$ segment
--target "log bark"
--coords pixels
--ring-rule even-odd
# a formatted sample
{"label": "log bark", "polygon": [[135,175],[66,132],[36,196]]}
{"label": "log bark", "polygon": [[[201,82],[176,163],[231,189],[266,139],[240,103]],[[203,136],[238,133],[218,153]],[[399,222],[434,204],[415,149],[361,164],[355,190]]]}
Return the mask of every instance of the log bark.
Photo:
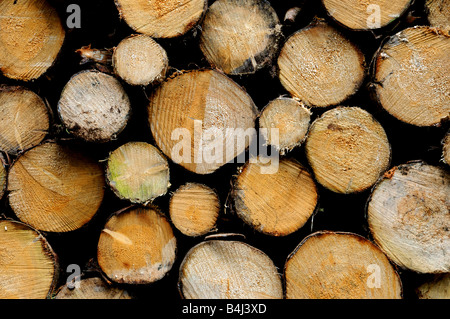
{"label": "log bark", "polygon": [[46,239],[37,231],[22,223],[10,220],[0,220],[0,299],[44,299],[50,296],[57,282],[59,269],[57,257]]}
{"label": "log bark", "polygon": [[107,181],[110,187],[119,198],[127,200],[133,203],[145,204],[154,200],[154,199],[167,193],[170,178],[169,165],[166,159],[157,148],[150,144],[143,142],[129,142],[114,150],[110,155],[107,164],[106,175]]}
{"label": "log bark", "polygon": [[270,65],[277,52],[279,42],[281,35],[281,26],[277,14],[268,1],[244,0],[217,0],[208,9],[201,27],[202,31],[200,41],[200,48],[210,64],[226,73],[235,75],[252,74],[264,67]]}
{"label": "log bark", "polygon": [[424,283],[415,290],[419,299],[450,299],[450,274],[444,274],[442,275],[438,275],[432,280],[428,281]]}
{"label": "log bark", "polygon": [[401,267],[420,273],[444,273],[450,271],[450,256],[447,251],[450,246],[450,174],[443,169],[420,162],[413,162],[395,167],[385,174],[384,178],[375,186],[367,205],[367,213],[369,226],[375,242],[382,248],[390,259]]}
{"label": "log bark", "polygon": [[125,290],[121,288],[109,285],[101,278],[93,277],[94,278],[81,279],[79,282],[79,287],[71,287],[72,283],[66,284],[60,288],[55,296],[55,299],[76,299],[87,300],[100,299],[104,300],[111,299],[132,299],[132,296]]}
{"label": "log bark", "polygon": [[15,161],[9,171],[7,188],[9,203],[17,217],[23,222],[39,230],[49,232],[66,232],[75,230],[88,223],[98,210],[103,199],[105,182],[103,172],[99,164],[83,154],[59,143],[47,142],[26,152]]}
{"label": "log bark", "polygon": [[0,150],[13,155],[16,155],[37,145],[43,141],[48,132],[50,123],[50,117],[48,108],[42,98],[32,91],[23,87],[2,86],[0,89]]}
{"label": "log bark", "polygon": [[198,23],[207,7],[207,0],[149,0],[114,0],[120,15],[133,30],[139,33],[145,34],[155,38],[172,38],[180,36],[192,29]]}
{"label": "log bark", "polygon": [[369,30],[382,28],[390,24],[395,21],[405,13],[410,6],[412,2],[411,0],[395,0],[391,1],[379,0],[364,1],[354,0],[322,0],[324,6],[328,13],[328,15],[344,26],[353,30]]}
{"label": "log bark", "polygon": [[431,26],[436,27],[446,28],[450,28],[450,0],[426,0],[425,4],[425,8],[428,19]]}
{"label": "log bark", "polygon": [[143,35],[134,35],[123,39],[114,50],[112,61],[115,73],[121,78],[129,84],[136,85],[146,86],[150,84],[156,84],[164,80],[169,66],[168,56],[164,48],[149,36]]}
{"label": "log bark", "polygon": [[305,140],[309,129],[312,112],[296,99],[281,97],[270,102],[262,111],[259,117],[259,127],[268,144],[272,145],[283,155],[296,147],[301,145]]}
{"label": "log bark", "polygon": [[326,107],[339,104],[357,92],[365,79],[365,58],[360,50],[337,30],[322,21],[318,20],[307,27],[300,30],[291,35],[282,48],[278,59],[279,79],[286,90],[294,97],[298,98],[307,105],[313,107]]}
{"label": "log bark", "polygon": [[0,70],[5,76],[15,80],[30,81],[38,78],[46,72],[53,64],[63,44],[65,37],[65,32],[57,12],[44,0],[25,0],[21,1],[2,1],[0,4],[0,46],[2,49],[0,52]]}
{"label": "log bark", "polygon": [[448,32],[425,26],[420,26],[406,29],[394,35],[385,43],[376,56],[375,77],[375,86],[376,94],[380,104],[386,111],[399,120],[415,126],[439,126],[443,120],[449,119],[450,109],[450,96],[448,92],[448,83],[450,83],[450,59],[448,53],[450,49],[450,36]]}
{"label": "log bark", "polygon": [[337,232],[316,232],[305,238],[288,258],[285,265],[284,272],[287,299],[402,299],[402,284],[398,275],[383,252],[370,241],[356,234]]}
{"label": "log bark", "polygon": [[256,134],[250,135],[241,144],[235,141],[246,134],[247,129],[254,130],[257,113],[257,108],[249,95],[233,81],[222,73],[210,70],[197,70],[178,75],[169,79],[156,89],[150,98],[149,109],[149,124],[156,143],[163,153],[173,161],[190,171],[199,174],[210,174],[227,163],[232,161],[248,147]]}
{"label": "log bark", "polygon": [[391,151],[387,136],[382,126],[366,111],[358,107],[338,107],[324,113],[321,117],[315,120],[311,126],[305,145],[306,156],[317,180],[324,187],[334,192],[343,194],[358,193],[368,189],[373,186],[382,174],[387,170],[390,163]]}
{"label": "log bark", "polygon": [[236,241],[210,240],[201,243],[192,248],[186,255],[180,267],[179,278],[179,291],[185,299],[282,299],[283,295],[281,279],[273,262],[265,253],[244,243]]}
{"label": "log bark", "polygon": [[106,277],[111,281],[122,284],[149,284],[162,279],[173,266],[176,255],[176,241],[170,224],[164,216],[154,207],[133,208],[112,216],[108,221],[101,233],[98,244],[97,255],[98,264]]}
{"label": "log bark", "polygon": [[205,185],[194,183],[187,183],[176,190],[171,197],[169,207],[171,221],[178,230],[185,235],[193,237],[203,236],[204,235],[215,230],[217,220],[219,215],[220,207],[220,202],[218,196],[214,190]]}
{"label": "log bark", "polygon": [[0,199],[2,199],[5,193],[7,180],[7,170],[3,162],[3,157],[1,157],[0,160]]}
{"label": "log bark", "polygon": [[127,124],[131,111],[130,101],[126,92],[118,80],[112,76],[96,71],[81,71],[73,76],[65,86],[62,92],[58,105],[58,113],[65,127],[76,137],[89,142],[107,142],[117,137]]}
{"label": "log bark", "polygon": [[316,185],[312,177],[305,167],[295,160],[284,158],[280,159],[278,170],[272,174],[264,174],[263,169],[265,160],[260,157],[257,163],[248,162],[242,169],[237,177],[233,187],[232,194],[236,214],[246,223],[256,230],[264,234],[275,236],[286,236],[300,229],[314,213],[318,202],[318,193]]}

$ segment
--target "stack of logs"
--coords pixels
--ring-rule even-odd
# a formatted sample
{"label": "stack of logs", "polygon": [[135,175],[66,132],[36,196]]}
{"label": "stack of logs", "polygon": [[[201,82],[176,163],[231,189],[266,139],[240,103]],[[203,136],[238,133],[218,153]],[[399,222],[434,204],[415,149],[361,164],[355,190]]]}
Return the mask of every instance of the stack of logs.
{"label": "stack of logs", "polygon": [[[121,18],[114,47],[95,49],[95,43],[86,43],[71,54],[63,53],[76,31],[67,27],[63,15],[68,2],[39,0],[0,1],[0,148],[2,155],[0,186],[4,204],[0,218],[0,298],[137,298],[134,288],[162,282],[185,298],[345,298],[450,298],[450,133],[450,0],[402,1],[322,0],[320,6],[307,0],[289,8],[267,0],[114,0],[115,17],[104,17],[105,21]],[[335,200],[343,200],[364,219],[359,232],[343,227],[318,227],[314,220],[345,212],[331,210]],[[87,252],[89,262],[81,266],[80,276],[69,277],[66,267],[71,261],[64,239],[83,250],[85,234],[96,250]],[[178,55],[197,54],[204,65],[186,64],[183,71],[170,64]],[[411,139],[420,134],[436,156],[424,161]],[[171,43],[190,41],[198,52],[169,52]],[[63,65],[81,61],[78,72],[68,75]],[[270,97],[262,83],[267,79],[273,83],[277,96]],[[277,244],[292,252],[277,259]],[[66,80],[60,88],[53,76],[58,71]],[[415,157],[398,162],[407,147]],[[390,141],[401,139],[408,145],[397,149]],[[254,142],[261,146],[257,154],[248,154]],[[269,160],[277,162],[276,170],[266,171]],[[41,95],[42,84],[56,89]],[[103,158],[94,157],[96,148],[105,152]],[[81,14],[94,9],[84,5]],[[231,182],[217,190],[217,183]],[[258,129],[261,134],[243,134]],[[260,89],[250,90],[254,81]]]}

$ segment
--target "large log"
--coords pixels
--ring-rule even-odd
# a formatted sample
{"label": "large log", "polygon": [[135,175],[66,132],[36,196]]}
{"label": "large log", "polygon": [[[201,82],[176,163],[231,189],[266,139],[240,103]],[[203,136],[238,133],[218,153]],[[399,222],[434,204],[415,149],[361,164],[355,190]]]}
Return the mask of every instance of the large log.
{"label": "large log", "polygon": [[132,296],[128,292],[128,291],[116,286],[109,285],[101,278],[95,277],[90,278],[82,279],[75,283],[67,283],[59,289],[54,298],[57,299],[79,299],[83,300],[100,299],[104,300],[109,299],[132,299]]}

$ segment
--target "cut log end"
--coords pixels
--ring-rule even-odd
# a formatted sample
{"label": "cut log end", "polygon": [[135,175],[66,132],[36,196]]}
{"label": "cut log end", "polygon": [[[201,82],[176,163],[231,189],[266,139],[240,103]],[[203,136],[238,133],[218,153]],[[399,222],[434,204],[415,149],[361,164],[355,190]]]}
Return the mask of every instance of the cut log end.
{"label": "cut log end", "polygon": [[443,120],[450,119],[450,96],[448,92],[450,81],[450,66],[448,55],[450,48],[450,36],[447,32],[434,28],[422,26],[405,29],[391,37],[387,43],[383,46],[376,58],[375,79],[375,87],[379,102],[386,111],[399,120],[415,126],[439,126]]}
{"label": "cut log end", "polygon": [[236,213],[241,219],[256,230],[264,234],[275,236],[286,236],[301,228],[313,214],[318,202],[318,193],[315,183],[310,174],[302,165],[295,160],[284,158],[280,160],[277,172],[270,174],[264,174],[265,159],[259,157],[256,163],[247,163],[237,177],[233,191],[233,196]]}
{"label": "cut log end", "polygon": [[358,107],[339,107],[326,112],[312,124],[306,142],[306,154],[317,181],[326,188],[334,192],[346,194],[362,192],[373,186],[389,166],[391,157],[391,148],[386,134],[382,126],[366,111]]}
{"label": "cut log end", "polygon": [[96,213],[103,199],[104,191],[104,175],[100,166],[93,160],[67,147],[54,143],[45,143],[26,152],[20,156],[10,169],[7,188],[10,205],[17,217],[22,221],[39,230],[50,232],[65,232],[77,229],[86,224]]}
{"label": "cut log end", "polygon": [[370,30],[383,28],[402,16],[404,12],[408,9],[412,2],[411,0],[394,0],[390,1],[380,0],[363,1],[357,0],[322,0],[324,6],[331,17],[344,26],[353,30]]}
{"label": "cut log end", "polygon": [[[197,174],[208,174],[212,173],[244,152],[253,140],[253,135],[246,136],[248,129],[253,130],[249,133],[254,133],[255,122],[257,111],[256,107],[250,96],[232,80],[220,72],[209,70],[198,70],[181,74],[169,79],[156,89],[150,98],[149,109],[149,124],[156,143],[163,153],[174,162]],[[236,143],[236,139],[242,138],[246,140]]]}
{"label": "cut log end", "polygon": [[2,158],[0,158],[0,199],[2,199],[5,193],[7,180],[7,173],[8,175],[6,168],[3,163],[2,160]]}
{"label": "cut log end", "polygon": [[0,48],[0,69],[4,75],[12,79],[26,81],[37,79],[46,72],[48,68],[52,66],[62,46],[65,36],[65,32],[57,12],[54,8],[49,5],[46,0],[24,0],[22,1],[1,1],[0,6]]}
{"label": "cut log end", "polygon": [[268,1],[244,0],[217,0],[208,9],[202,24],[202,31],[200,41],[200,47],[209,63],[227,74],[240,75],[254,73],[265,66],[270,65],[277,51],[279,41],[281,34],[281,26],[277,14]]}
{"label": "cut log end", "polygon": [[365,77],[365,58],[360,50],[337,30],[321,21],[315,21],[309,26],[298,31],[289,37],[282,49],[278,58],[279,78],[285,89],[293,96],[299,99],[307,105],[314,107],[326,107],[339,104],[355,93],[361,86]]}
{"label": "cut log end", "polygon": [[348,233],[318,232],[306,237],[288,258],[285,265],[284,274],[286,285],[286,299],[400,299],[402,295],[402,285],[399,277],[387,258],[379,248],[369,241],[359,235]]}
{"label": "cut log end", "polygon": [[115,49],[113,54],[112,61],[115,73],[128,83],[132,85],[138,85],[145,86],[151,84],[160,82],[165,78],[168,67],[168,57],[166,51],[154,40],[150,36],[142,35],[135,35],[122,40]]}
{"label": "cut log end", "polygon": [[157,148],[150,144],[143,142],[130,142],[123,145],[111,153],[108,160],[106,176],[109,184],[112,189],[119,198],[128,200],[134,203],[138,203],[145,204],[166,193],[170,184],[169,165],[165,157],[161,154]]}
{"label": "cut log end", "polygon": [[106,142],[116,138],[119,133],[125,128],[131,111],[131,105],[127,94],[118,80],[110,75],[95,71],[82,71],[73,76],[63,89],[58,105],[58,112],[61,119],[66,128],[78,138],[91,142]]}
{"label": "cut log end", "polygon": [[149,284],[163,278],[172,267],[175,260],[176,252],[176,241],[170,224],[165,217],[154,208],[134,208],[120,213],[110,218],[101,233],[98,244],[97,255],[98,263],[104,274],[113,282],[127,284]]}
{"label": "cut log end", "polygon": [[416,289],[416,293],[419,299],[450,299],[450,274],[445,274],[443,275],[437,275],[433,280],[424,283]]}
{"label": "cut log end", "polygon": [[270,102],[263,110],[259,118],[259,126],[268,144],[273,146],[283,154],[302,144],[306,137],[309,128],[311,117],[311,111],[305,107],[302,103],[294,99],[288,98],[279,98]]}
{"label": "cut log end", "polygon": [[448,165],[450,165],[450,131],[449,131],[443,141],[443,153],[442,157],[444,162]]}
{"label": "cut log end", "polygon": [[35,230],[24,224],[18,222],[7,220],[0,220],[0,279],[0,299],[45,299],[51,294],[55,286],[58,275],[58,267],[57,258],[52,249],[45,238]]}
{"label": "cut log end", "polygon": [[180,291],[184,298],[189,299],[282,299],[283,295],[281,279],[271,259],[259,250],[241,242],[233,241],[211,240],[199,244],[190,250],[185,257],[180,267],[179,282]]}
{"label": "cut log end", "polygon": [[113,299],[132,299],[132,296],[125,290],[117,287],[113,287],[109,285],[103,280],[100,278],[94,277],[92,278],[82,279],[77,282],[73,283],[68,283],[61,287],[57,294],[55,295],[55,299],[76,299],[87,300],[100,299],[104,300]]}
{"label": "cut log end", "polygon": [[394,168],[375,186],[367,207],[368,223],[374,239],[385,252],[391,260],[403,268],[409,269],[419,273],[444,273],[450,271],[450,260],[447,249],[450,245],[450,216],[449,212],[450,190],[450,174],[441,168],[418,162],[398,166]]}
{"label": "cut log end", "polygon": [[43,99],[33,92],[23,87],[10,87],[2,86],[0,90],[0,150],[13,155],[16,155],[37,145],[42,142],[48,132],[50,119],[48,109]]}
{"label": "cut log end", "polygon": [[180,187],[172,196],[170,203],[170,218],[176,228],[185,235],[195,237],[204,235],[214,230],[215,228],[217,219],[219,215],[220,205],[219,199],[216,193],[210,188],[204,185],[193,183],[189,183]]}
{"label": "cut log end", "polygon": [[450,0],[426,0],[425,5],[426,12],[427,14],[428,20],[431,26],[449,29],[450,27]]}
{"label": "cut log end", "polygon": [[120,15],[133,30],[139,33],[145,34],[155,38],[172,38],[180,36],[186,33],[194,27],[199,21],[207,7],[207,0],[150,0],[115,0]]}

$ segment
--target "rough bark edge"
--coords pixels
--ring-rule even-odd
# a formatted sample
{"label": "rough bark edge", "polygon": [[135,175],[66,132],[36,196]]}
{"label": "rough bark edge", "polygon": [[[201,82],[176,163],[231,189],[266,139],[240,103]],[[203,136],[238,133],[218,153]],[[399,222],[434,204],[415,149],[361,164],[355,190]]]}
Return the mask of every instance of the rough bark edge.
{"label": "rough bark edge", "polygon": [[293,161],[300,165],[310,176],[315,186],[317,197],[316,205],[311,215],[307,220],[301,227],[294,231],[288,234],[281,234],[277,232],[267,232],[261,231],[255,227],[237,211],[242,210],[249,210],[237,194],[239,190],[237,187],[237,180],[244,170],[246,170],[251,163],[248,161],[237,169],[237,173],[233,175],[230,183],[231,187],[226,200],[225,206],[226,210],[228,207],[230,214],[238,218],[238,220],[243,221],[245,225],[254,231],[264,235],[269,236],[281,238],[289,236],[294,234],[298,232],[304,228],[311,219],[311,224],[314,218],[320,211],[320,190],[318,186],[319,184],[316,180],[314,175],[309,167],[301,163],[297,159],[290,157],[280,157],[279,161],[286,160]]}
{"label": "rough bark edge", "polygon": [[54,293],[56,289],[60,276],[60,270],[59,259],[57,255],[52,248],[44,234],[46,232],[42,232],[23,222],[15,220],[11,218],[1,218],[0,216],[0,221],[8,221],[17,224],[35,232],[38,235],[40,243],[45,255],[46,255],[52,260],[54,272],[53,273],[53,279],[48,292],[45,299],[50,299]]}
{"label": "rough bark edge", "polygon": [[285,299],[287,291],[286,288],[287,287],[286,280],[286,270],[288,263],[294,256],[298,251],[306,242],[309,239],[315,237],[320,237],[330,235],[347,235],[352,237],[356,239],[361,242],[366,242],[370,245],[377,250],[381,252],[386,259],[387,263],[391,266],[394,272],[396,278],[397,278],[400,285],[400,298],[403,298],[403,284],[400,276],[397,269],[397,266],[391,262],[384,252],[378,245],[371,240],[365,237],[355,233],[350,232],[321,230],[322,231],[317,231],[305,237],[287,257],[283,269],[283,277],[284,295]]}

